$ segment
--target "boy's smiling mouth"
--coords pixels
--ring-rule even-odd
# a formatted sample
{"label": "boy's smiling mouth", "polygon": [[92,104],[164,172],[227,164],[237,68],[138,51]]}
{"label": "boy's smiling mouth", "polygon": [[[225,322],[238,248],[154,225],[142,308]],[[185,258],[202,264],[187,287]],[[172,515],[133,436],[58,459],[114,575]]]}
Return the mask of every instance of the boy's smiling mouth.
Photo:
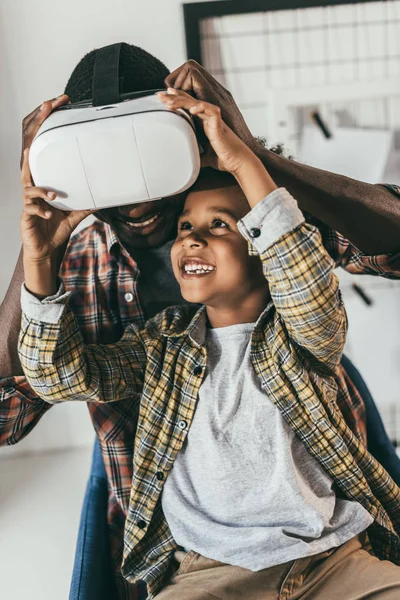
{"label": "boy's smiling mouth", "polygon": [[212,265],[201,259],[193,257],[185,257],[180,264],[181,273],[183,278],[188,279],[186,278],[200,277],[208,275],[216,270],[216,266]]}

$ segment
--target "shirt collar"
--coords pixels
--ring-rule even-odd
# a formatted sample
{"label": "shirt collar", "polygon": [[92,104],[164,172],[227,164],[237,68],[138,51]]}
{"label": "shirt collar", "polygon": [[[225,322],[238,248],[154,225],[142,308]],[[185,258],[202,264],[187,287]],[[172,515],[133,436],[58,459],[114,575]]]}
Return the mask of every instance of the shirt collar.
{"label": "shirt collar", "polygon": [[[177,315],[177,318],[161,329],[161,334],[169,338],[169,337],[174,338],[188,336],[196,346],[200,347],[205,344],[207,324],[207,319],[206,308],[203,304],[198,310],[187,325],[187,319],[182,318],[182,314]],[[263,333],[265,320],[274,306],[273,302],[271,300],[259,317],[254,328],[254,334],[259,335]],[[186,316],[190,317],[190,313]]]}
{"label": "shirt collar", "polygon": [[125,249],[121,243],[116,233],[108,223],[104,222],[104,227],[106,239],[107,249],[111,255],[116,250]]}
{"label": "shirt collar", "polygon": [[168,338],[190,337],[193,342],[196,346],[201,346],[205,343],[207,320],[206,308],[203,304],[191,318],[193,307],[179,307],[182,309],[177,312],[172,321],[166,323],[161,325],[160,333]]}

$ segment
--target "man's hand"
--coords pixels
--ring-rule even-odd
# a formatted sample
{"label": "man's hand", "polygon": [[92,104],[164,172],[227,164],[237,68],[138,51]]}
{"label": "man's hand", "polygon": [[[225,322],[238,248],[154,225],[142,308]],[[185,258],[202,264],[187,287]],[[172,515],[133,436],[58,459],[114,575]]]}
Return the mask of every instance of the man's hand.
{"label": "man's hand", "polygon": [[34,186],[29,166],[29,150],[25,150],[21,176],[23,192],[23,210],[20,223],[24,254],[24,258],[39,262],[46,259],[50,259],[56,250],[67,242],[74,229],[83,219],[94,211],[89,210],[65,211],[51,207],[47,202],[55,199],[56,193]]}
{"label": "man's hand", "polygon": [[225,88],[209,73],[199,64],[193,60],[189,60],[176,69],[164,80],[167,87],[178,89],[188,92],[193,93],[197,99],[210,103],[217,106],[221,109],[221,115],[223,120],[236,135],[254,152],[257,147],[257,143],[250,131],[241,113],[230,92]]}
{"label": "man's hand", "polygon": [[29,149],[36,134],[40,127],[48,116],[57,108],[69,102],[69,98],[65,93],[56,98],[43,102],[43,104],[35,109],[23,119],[22,126],[22,146],[20,162],[20,168],[22,168],[24,157],[24,150]]}

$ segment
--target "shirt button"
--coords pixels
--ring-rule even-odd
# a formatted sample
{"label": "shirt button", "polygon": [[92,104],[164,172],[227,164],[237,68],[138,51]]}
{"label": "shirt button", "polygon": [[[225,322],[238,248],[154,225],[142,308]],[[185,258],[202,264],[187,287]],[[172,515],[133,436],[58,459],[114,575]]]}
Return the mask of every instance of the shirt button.
{"label": "shirt button", "polygon": [[261,233],[261,230],[258,228],[253,228],[250,230],[250,234],[252,238],[256,238],[260,237]]}
{"label": "shirt button", "polygon": [[164,479],[164,475],[163,472],[160,471],[156,473],[156,476],[157,480],[162,481]]}
{"label": "shirt button", "polygon": [[201,374],[203,369],[202,368],[201,366],[196,366],[193,371],[193,374],[196,375],[196,376]]}
{"label": "shirt button", "polygon": [[146,523],[144,520],[140,520],[137,522],[137,526],[141,529],[145,529],[147,524]]}
{"label": "shirt button", "polygon": [[132,302],[134,297],[132,293],[128,292],[129,293],[126,293],[124,297],[125,297],[125,299],[128,303]]}
{"label": "shirt button", "polygon": [[187,422],[183,420],[181,420],[180,422],[179,420],[178,427],[182,430],[186,429],[187,425]]}

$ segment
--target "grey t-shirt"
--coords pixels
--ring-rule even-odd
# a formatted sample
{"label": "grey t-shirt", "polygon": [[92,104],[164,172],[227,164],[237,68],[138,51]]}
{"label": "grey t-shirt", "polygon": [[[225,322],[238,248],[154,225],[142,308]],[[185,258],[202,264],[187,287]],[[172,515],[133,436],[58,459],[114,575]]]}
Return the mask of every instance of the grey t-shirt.
{"label": "grey t-shirt", "polygon": [[340,545],[367,528],[373,520],[367,511],[357,502],[336,498],[331,479],[305,447],[263,391],[250,362],[250,339],[254,324],[242,324],[208,331],[206,340],[208,357],[206,376],[200,389],[196,411],[186,440],[165,483],[162,496],[162,506],[173,537],[179,545],[213,559],[255,571],[321,552]]}

